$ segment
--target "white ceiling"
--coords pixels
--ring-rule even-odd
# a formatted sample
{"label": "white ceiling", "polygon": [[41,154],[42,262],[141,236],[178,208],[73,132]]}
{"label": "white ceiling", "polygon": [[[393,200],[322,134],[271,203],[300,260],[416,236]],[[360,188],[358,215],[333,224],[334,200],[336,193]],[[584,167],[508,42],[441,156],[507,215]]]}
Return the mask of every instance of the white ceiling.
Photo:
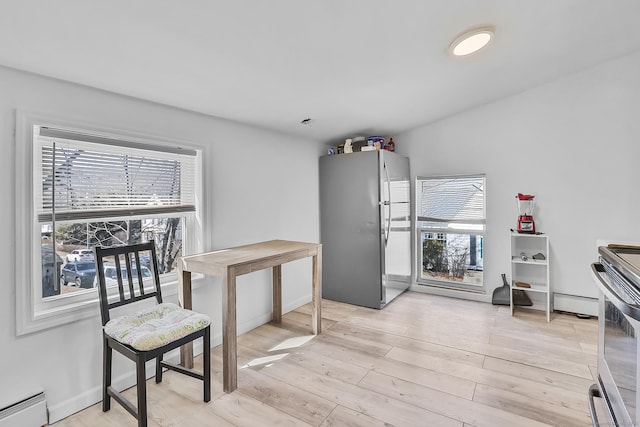
{"label": "white ceiling", "polygon": [[[373,134],[389,136],[438,119],[480,105],[640,49],[640,0],[293,0],[108,0],[2,0],[0,7],[0,64],[139,98],[324,141],[334,141],[352,136]],[[460,32],[483,23],[496,26],[494,43],[480,53],[462,59],[447,56],[447,47]],[[299,124],[304,118],[312,118],[311,125]]]}

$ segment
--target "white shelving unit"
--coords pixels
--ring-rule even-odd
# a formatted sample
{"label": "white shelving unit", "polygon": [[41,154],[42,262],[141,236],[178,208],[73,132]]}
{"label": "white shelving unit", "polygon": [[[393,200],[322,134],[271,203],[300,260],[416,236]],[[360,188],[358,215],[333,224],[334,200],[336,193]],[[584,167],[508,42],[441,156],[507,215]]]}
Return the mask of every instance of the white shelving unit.
{"label": "white shelving unit", "polygon": [[[524,290],[532,301],[533,305],[529,307],[525,306],[515,306],[519,308],[528,308],[537,309],[545,311],[548,323],[550,321],[551,303],[551,299],[549,265],[549,240],[547,235],[539,234],[511,233],[511,282],[510,305],[512,316],[514,311],[513,290]],[[531,288],[516,287],[515,282],[522,282],[530,284]],[[532,259],[534,255],[539,253],[544,254],[545,260]],[[526,261],[521,258],[523,253],[527,257]]]}

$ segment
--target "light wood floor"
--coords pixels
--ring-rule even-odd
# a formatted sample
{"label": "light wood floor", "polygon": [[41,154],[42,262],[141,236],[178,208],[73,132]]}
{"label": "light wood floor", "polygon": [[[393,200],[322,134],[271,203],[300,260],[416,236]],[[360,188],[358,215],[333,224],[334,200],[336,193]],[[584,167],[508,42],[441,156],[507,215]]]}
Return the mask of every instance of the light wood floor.
{"label": "light wood floor", "polygon": [[[591,426],[586,397],[596,362],[597,319],[579,319],[573,315],[554,313],[549,324],[541,312],[519,308],[512,318],[507,307],[409,292],[402,295],[381,311],[323,300],[323,333],[317,337],[310,336],[310,305],[284,315],[281,325],[267,324],[238,337],[238,389],[230,394],[222,393],[221,348],[212,349],[213,378],[211,403],[202,402],[201,382],[169,371],[160,385],[148,380],[149,422],[150,426],[436,426]],[[111,411],[103,414],[98,404],[57,423],[56,427],[136,425],[134,419],[113,401]]]}

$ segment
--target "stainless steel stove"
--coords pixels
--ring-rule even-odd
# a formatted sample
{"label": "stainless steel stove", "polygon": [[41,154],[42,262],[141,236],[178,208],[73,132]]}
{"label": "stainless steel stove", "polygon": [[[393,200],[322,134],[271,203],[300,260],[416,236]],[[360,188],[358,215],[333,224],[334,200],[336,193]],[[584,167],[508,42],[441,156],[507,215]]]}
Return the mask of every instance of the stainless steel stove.
{"label": "stainless steel stove", "polygon": [[593,278],[599,289],[598,383],[593,385],[589,391],[591,413],[594,426],[599,425],[594,403],[594,396],[603,398],[609,413],[606,425],[627,426],[640,426],[640,393],[640,380],[639,345],[638,334],[640,330],[640,247],[623,245],[599,246],[600,261],[591,265]]}

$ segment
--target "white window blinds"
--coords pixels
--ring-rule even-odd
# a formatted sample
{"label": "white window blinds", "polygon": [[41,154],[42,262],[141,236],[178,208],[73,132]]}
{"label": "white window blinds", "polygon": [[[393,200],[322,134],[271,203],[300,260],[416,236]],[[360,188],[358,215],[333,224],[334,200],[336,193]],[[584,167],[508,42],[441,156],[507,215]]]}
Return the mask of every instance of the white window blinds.
{"label": "white window blinds", "polygon": [[197,156],[197,151],[132,141],[128,141],[37,126],[34,130],[35,146],[41,159],[41,194],[37,201],[38,217],[39,222],[90,219],[129,216],[149,215],[195,211],[195,176]]}
{"label": "white window blinds", "polygon": [[418,178],[418,221],[439,223],[485,224],[484,176],[469,176],[462,177]]}

